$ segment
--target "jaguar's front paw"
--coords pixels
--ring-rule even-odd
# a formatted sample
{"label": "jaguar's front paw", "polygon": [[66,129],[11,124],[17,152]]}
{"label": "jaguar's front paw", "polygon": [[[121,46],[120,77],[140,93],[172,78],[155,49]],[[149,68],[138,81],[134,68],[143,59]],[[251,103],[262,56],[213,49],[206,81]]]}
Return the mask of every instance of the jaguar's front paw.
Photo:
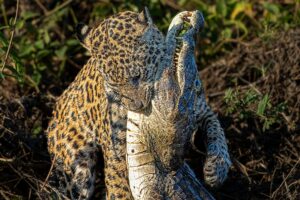
{"label": "jaguar's front paw", "polygon": [[208,154],[204,167],[204,177],[206,184],[210,185],[212,187],[217,187],[223,183],[226,180],[229,169],[231,165],[231,162],[229,157],[228,152],[220,152],[216,151],[214,152],[208,152]]}

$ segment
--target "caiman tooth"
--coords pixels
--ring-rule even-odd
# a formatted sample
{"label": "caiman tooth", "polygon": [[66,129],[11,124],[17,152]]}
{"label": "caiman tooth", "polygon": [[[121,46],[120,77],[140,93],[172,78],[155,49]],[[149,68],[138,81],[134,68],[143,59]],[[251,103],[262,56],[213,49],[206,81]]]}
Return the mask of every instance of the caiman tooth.
{"label": "caiman tooth", "polygon": [[175,37],[176,41],[175,50],[173,60],[173,66],[176,67],[178,63],[178,60],[180,53],[182,45],[182,37]]}

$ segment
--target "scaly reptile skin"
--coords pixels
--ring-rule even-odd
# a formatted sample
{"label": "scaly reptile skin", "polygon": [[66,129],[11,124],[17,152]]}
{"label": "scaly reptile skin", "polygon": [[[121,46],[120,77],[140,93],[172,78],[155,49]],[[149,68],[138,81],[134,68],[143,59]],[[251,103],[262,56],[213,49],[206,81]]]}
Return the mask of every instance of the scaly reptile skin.
{"label": "scaly reptile skin", "polygon": [[[156,199],[214,199],[206,190],[197,179],[193,172],[184,161],[184,152],[186,151],[193,134],[199,126],[206,131],[208,140],[207,157],[204,169],[205,181],[209,184],[214,186],[220,184],[225,180],[229,168],[231,164],[223,131],[216,117],[209,108],[205,101],[203,89],[199,78],[194,56],[195,43],[194,38],[197,33],[204,22],[202,15],[199,11],[189,12],[185,11],[178,14],[171,23],[167,37],[168,51],[172,54],[174,59],[165,61],[170,65],[162,65],[158,72],[155,84],[155,93],[150,106],[142,112],[128,111],[127,132],[127,161],[130,187],[135,200]],[[178,52],[175,51],[176,35],[181,29],[184,21],[188,21],[192,26],[182,37],[177,43],[182,42],[182,47],[177,48]]]}

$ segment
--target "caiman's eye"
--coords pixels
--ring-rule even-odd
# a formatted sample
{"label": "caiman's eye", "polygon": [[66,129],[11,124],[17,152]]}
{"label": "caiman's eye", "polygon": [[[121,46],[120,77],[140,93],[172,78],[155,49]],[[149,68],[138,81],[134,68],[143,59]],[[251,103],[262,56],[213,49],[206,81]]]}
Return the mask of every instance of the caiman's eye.
{"label": "caiman's eye", "polygon": [[140,78],[140,74],[131,78],[131,83],[134,85],[138,85],[139,83]]}

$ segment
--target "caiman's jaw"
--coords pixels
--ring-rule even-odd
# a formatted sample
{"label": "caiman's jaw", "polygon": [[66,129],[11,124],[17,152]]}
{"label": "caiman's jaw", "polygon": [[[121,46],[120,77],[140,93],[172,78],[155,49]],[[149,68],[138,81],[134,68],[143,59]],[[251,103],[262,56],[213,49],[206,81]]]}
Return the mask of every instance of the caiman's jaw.
{"label": "caiman's jaw", "polygon": [[174,70],[176,70],[178,66],[178,61],[180,54],[180,53],[182,49],[182,37],[178,37],[180,36],[176,37],[176,46],[175,51],[173,57],[173,61],[172,65],[173,64],[172,66]]}
{"label": "caiman's jaw", "polygon": [[195,37],[199,30],[203,25],[204,22],[202,14],[198,11],[188,12],[190,11],[184,11],[174,17],[168,31],[166,40],[168,57],[167,58],[168,61],[159,74],[160,76],[155,83],[154,88],[155,88],[155,92],[152,103],[152,108],[158,113],[166,119],[173,120],[178,116],[188,115],[193,109],[193,104],[196,100],[196,95],[199,88],[199,79],[194,57],[195,41]]}
{"label": "caiman's jaw", "polygon": [[180,56],[180,54],[183,54],[182,49],[183,37],[188,38],[191,40],[199,31],[204,25],[204,19],[202,13],[196,10],[197,11],[184,11],[176,15],[173,19],[169,26],[167,36],[167,47],[170,51],[169,50],[169,55],[172,55],[173,60],[172,66],[177,67],[174,69],[177,69],[178,65],[178,60]]}
{"label": "caiman's jaw", "polygon": [[167,47],[170,51],[168,52],[172,55],[173,61],[172,66],[176,67],[178,63],[178,60],[179,56],[182,46],[182,38],[185,32],[192,27],[191,26],[191,18],[192,18],[195,11],[183,11],[175,16],[169,26],[167,36]]}
{"label": "caiman's jaw", "polygon": [[[196,11],[192,12],[184,11],[175,16],[170,26],[166,40],[166,51],[165,58],[161,64],[156,77],[154,85],[154,93],[151,102],[151,108],[145,113],[139,113],[128,111],[126,142],[128,175],[131,192],[135,200],[150,199],[213,199],[198,181],[196,177],[184,162],[184,154],[191,135],[195,131],[196,117],[194,108],[200,98],[195,90],[195,83],[199,80],[194,55],[194,37],[198,30],[199,18],[200,12]],[[185,16],[190,16],[191,26],[181,37],[180,33],[184,28]],[[197,106],[196,110],[202,109]]]}

